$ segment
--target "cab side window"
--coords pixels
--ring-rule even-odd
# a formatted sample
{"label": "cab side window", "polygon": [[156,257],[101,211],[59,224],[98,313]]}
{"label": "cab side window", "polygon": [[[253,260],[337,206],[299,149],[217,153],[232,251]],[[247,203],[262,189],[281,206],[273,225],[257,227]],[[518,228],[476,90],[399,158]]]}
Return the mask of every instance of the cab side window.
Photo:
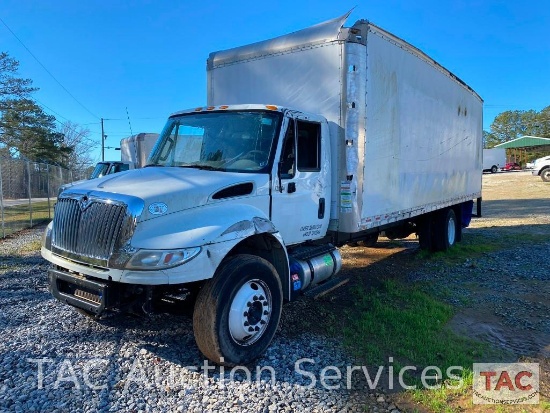
{"label": "cab side window", "polygon": [[293,119],[290,119],[283,143],[281,159],[281,178],[286,179],[292,179],[295,175],[296,162],[295,161],[296,156],[295,129],[295,124]]}
{"label": "cab side window", "polygon": [[320,163],[321,159],[320,124],[316,123],[301,121],[297,121],[297,146],[298,150],[297,163],[298,170],[303,171],[320,171],[321,167]]}

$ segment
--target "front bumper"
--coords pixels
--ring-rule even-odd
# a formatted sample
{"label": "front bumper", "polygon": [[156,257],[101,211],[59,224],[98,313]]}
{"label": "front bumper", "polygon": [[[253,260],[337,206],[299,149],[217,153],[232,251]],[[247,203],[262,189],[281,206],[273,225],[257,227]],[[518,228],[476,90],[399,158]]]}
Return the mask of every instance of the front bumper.
{"label": "front bumper", "polygon": [[104,312],[107,307],[113,304],[111,298],[114,294],[116,286],[110,282],[93,281],[77,275],[54,268],[48,270],[49,282],[49,288],[52,295],[57,299],[67,304],[99,316]]}

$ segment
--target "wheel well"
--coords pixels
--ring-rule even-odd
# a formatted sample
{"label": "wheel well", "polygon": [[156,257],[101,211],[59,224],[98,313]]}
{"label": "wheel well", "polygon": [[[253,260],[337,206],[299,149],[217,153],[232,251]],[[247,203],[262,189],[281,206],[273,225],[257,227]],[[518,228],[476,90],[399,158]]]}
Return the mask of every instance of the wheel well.
{"label": "wheel well", "polygon": [[267,233],[253,235],[243,240],[233,247],[226,257],[226,259],[232,256],[240,254],[249,254],[258,256],[266,260],[274,266],[280,278],[283,290],[283,296],[285,300],[289,300],[289,268],[288,259],[284,249],[277,238]]}

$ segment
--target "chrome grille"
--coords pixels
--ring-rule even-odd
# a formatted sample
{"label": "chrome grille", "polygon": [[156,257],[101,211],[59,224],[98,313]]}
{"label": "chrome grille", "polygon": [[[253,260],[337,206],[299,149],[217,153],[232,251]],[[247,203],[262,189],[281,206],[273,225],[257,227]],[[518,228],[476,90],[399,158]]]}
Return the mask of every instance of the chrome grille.
{"label": "chrome grille", "polygon": [[59,198],[55,207],[52,237],[52,250],[59,254],[75,260],[96,265],[106,266],[112,256],[129,238],[133,232],[135,224],[132,216],[128,213],[126,204],[102,199],[88,199],[86,196]]}

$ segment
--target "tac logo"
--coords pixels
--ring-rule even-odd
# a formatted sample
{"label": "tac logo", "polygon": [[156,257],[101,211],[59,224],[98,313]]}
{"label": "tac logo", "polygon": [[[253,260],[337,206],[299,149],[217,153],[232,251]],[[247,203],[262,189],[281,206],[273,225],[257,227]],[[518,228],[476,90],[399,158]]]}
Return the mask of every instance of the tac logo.
{"label": "tac logo", "polygon": [[540,371],[538,363],[474,363],[473,368],[473,404],[539,404],[539,399]]}

